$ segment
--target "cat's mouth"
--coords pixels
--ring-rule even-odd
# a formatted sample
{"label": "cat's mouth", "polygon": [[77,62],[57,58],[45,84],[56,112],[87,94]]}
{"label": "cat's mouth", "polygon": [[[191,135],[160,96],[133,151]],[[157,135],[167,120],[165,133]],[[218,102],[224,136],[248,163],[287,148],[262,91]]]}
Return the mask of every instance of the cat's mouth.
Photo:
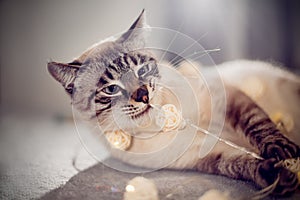
{"label": "cat's mouth", "polygon": [[128,116],[132,119],[136,119],[139,118],[148,113],[151,108],[150,104],[146,104],[146,105],[142,107],[138,107],[131,105],[127,105],[122,108],[122,111]]}

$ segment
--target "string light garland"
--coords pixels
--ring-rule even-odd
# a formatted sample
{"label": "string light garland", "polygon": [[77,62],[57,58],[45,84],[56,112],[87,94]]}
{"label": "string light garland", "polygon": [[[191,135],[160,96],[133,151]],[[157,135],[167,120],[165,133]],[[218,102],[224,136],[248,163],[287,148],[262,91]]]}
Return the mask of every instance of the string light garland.
{"label": "string light garland", "polygon": [[113,131],[109,131],[105,132],[105,135],[107,140],[111,146],[111,147],[122,150],[126,150],[130,147],[132,138],[131,138],[132,136],[131,135],[127,133],[122,130],[117,130]]}
{"label": "string light garland", "polygon": [[163,112],[163,114],[156,117],[156,124],[160,125],[163,124],[163,128],[162,131],[165,132],[178,129],[182,124],[183,120],[181,114],[173,104],[166,104],[162,106],[161,109]]}
{"label": "string light garland", "polygon": [[143,200],[141,199],[148,200],[159,200],[158,194],[158,190],[154,182],[153,181],[143,177],[139,176],[138,176],[129,181],[126,186],[123,200]]}
{"label": "string light garland", "polygon": [[277,111],[270,115],[271,120],[276,124],[278,129],[282,131],[283,133],[288,134],[294,127],[294,122],[292,117],[285,112]]}

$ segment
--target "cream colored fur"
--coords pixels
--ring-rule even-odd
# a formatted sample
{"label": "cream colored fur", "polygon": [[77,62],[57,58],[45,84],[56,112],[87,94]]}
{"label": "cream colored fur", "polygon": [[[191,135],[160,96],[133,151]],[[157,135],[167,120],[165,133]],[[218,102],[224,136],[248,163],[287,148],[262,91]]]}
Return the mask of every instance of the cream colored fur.
{"label": "cream colored fur", "polygon": [[[225,86],[228,85],[244,90],[250,87],[249,95],[254,94],[256,89],[262,89],[244,85],[252,82],[246,81],[253,77],[260,82],[258,83],[263,84],[263,92],[258,96],[253,95],[254,100],[270,115],[280,112],[291,117],[293,126],[287,135],[295,142],[300,145],[300,123],[297,122],[300,117],[300,96],[299,92],[300,88],[300,81],[299,77],[265,62],[241,60],[220,64],[217,68]],[[114,156],[124,161],[134,165],[151,168],[166,167],[180,169],[192,169],[199,160],[199,151],[205,136],[202,132],[198,132],[192,141],[192,143],[184,153],[179,152],[175,159],[170,162],[169,155],[177,153],[175,149],[171,149],[169,154],[159,154],[156,159],[154,153],[150,159],[144,159],[141,155],[140,159],[129,153],[124,154],[117,151],[113,152]],[[209,92],[205,86],[205,82],[195,82],[195,79],[201,79],[201,77],[197,77],[195,72],[200,68],[200,72],[209,70],[209,68],[195,66],[195,64],[186,63],[179,68],[179,72],[188,80],[197,96],[198,99],[201,99],[202,105],[200,105],[201,111],[198,125],[206,129],[210,118],[210,99]],[[149,153],[155,152],[171,144],[176,135],[174,132],[159,134],[147,140],[139,139],[133,139],[133,146],[127,151],[140,154],[144,152],[144,157],[146,158]],[[231,140],[237,144],[247,147],[251,150],[251,146],[248,145],[242,135],[231,131],[225,125],[221,137]],[[211,153],[222,152],[229,152],[228,155],[230,156],[244,153],[222,143],[218,143],[213,149]],[[168,98],[165,93],[156,95],[163,96],[159,103],[162,104],[171,103],[176,104],[175,99],[169,98]],[[183,97],[183,102],[188,103],[188,99]],[[196,109],[194,115],[198,114]],[[165,166],[164,161],[169,165]]]}

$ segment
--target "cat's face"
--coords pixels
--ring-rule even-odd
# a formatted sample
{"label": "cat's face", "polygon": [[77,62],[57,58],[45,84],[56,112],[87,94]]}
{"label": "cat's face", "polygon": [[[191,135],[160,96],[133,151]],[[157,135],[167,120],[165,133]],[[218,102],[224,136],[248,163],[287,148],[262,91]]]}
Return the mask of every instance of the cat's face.
{"label": "cat's face", "polygon": [[159,77],[159,73],[156,61],[151,55],[141,51],[136,51],[123,54],[106,66],[104,71],[99,79],[95,93],[95,112],[100,122],[101,126],[110,129],[116,128],[116,124],[111,122],[114,121],[123,128],[127,128],[134,127],[136,123],[140,124],[140,122],[149,111],[151,107],[150,104],[155,96],[157,81]]}
{"label": "cat's face", "polygon": [[144,32],[145,24],[144,14],[143,12],[126,33],[116,40],[104,42],[90,49],[73,62],[66,64],[52,62],[48,63],[48,69],[51,75],[64,86],[65,90],[69,93],[72,98],[72,103],[79,111],[92,117],[96,117],[102,126],[107,129],[116,129],[116,125],[132,128],[136,123],[140,123],[147,114],[151,108],[150,104],[155,97],[155,93],[157,89],[157,81],[160,77],[156,60],[147,50],[143,49],[145,42]]}

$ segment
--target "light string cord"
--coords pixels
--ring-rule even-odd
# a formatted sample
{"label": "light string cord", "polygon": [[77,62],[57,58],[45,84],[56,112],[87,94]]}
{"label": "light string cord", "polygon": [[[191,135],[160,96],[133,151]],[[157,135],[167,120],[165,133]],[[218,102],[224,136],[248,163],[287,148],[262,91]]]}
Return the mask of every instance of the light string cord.
{"label": "light string cord", "polygon": [[[207,130],[202,128],[199,126],[194,124],[191,120],[182,118],[182,124],[185,124],[179,129],[183,129],[188,125],[194,128],[198,131],[210,136],[213,137],[219,141],[228,145],[245,153],[254,157],[255,158],[262,160],[264,160],[262,157],[255,153],[247,150],[247,149],[236,144],[230,141],[224,139],[212,133]],[[152,108],[161,110],[161,108],[159,106],[151,104],[151,106]],[[163,111],[166,113],[169,111],[165,110]],[[168,113],[167,115],[169,115]]]}

